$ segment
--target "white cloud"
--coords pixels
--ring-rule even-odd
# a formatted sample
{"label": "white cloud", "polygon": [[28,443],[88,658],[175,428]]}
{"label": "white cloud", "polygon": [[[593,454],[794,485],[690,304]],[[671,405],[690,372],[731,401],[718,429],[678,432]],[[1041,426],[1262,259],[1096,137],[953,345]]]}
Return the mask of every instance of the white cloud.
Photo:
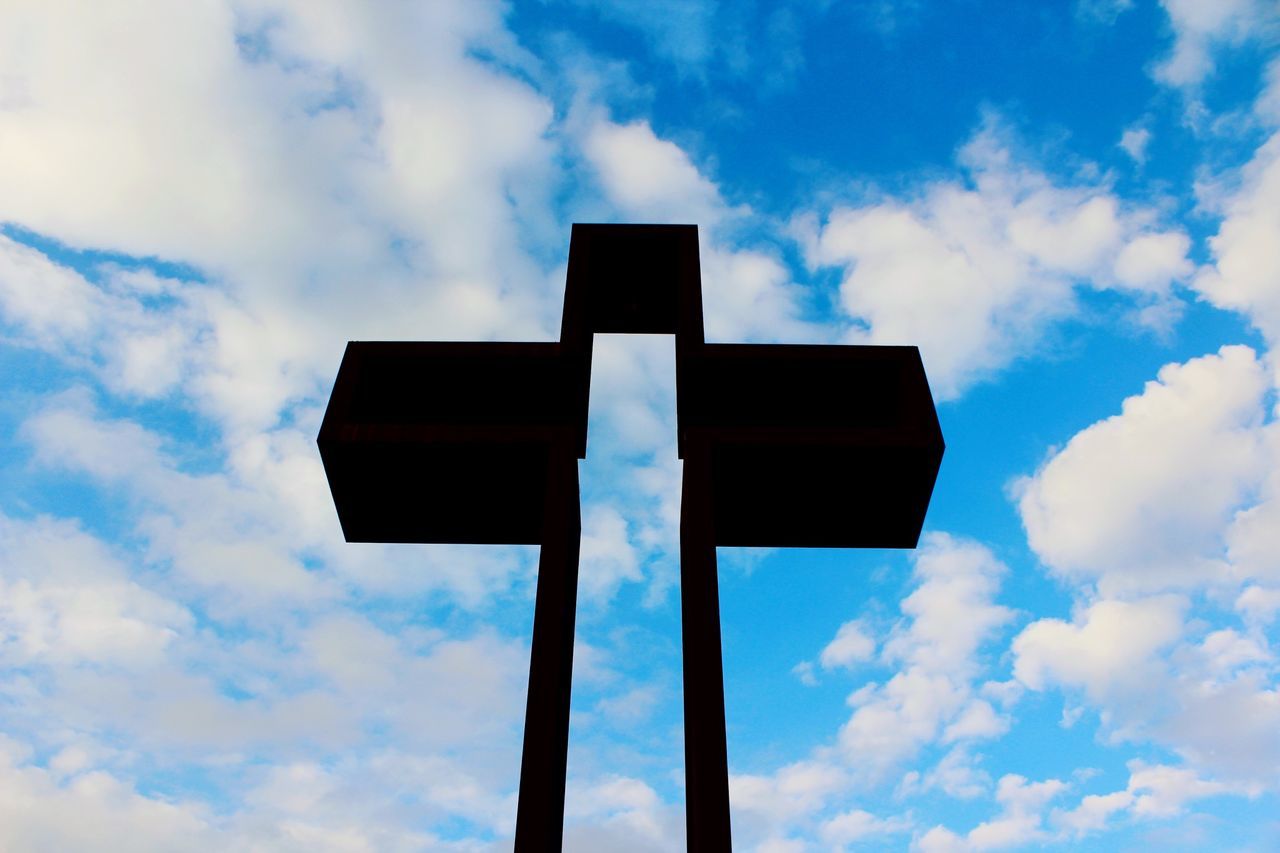
{"label": "white cloud", "polygon": [[564,847],[566,851],[586,853],[599,850],[619,850],[628,853],[657,852],[676,848],[684,839],[684,826],[679,811],[665,802],[651,786],[637,779],[615,775],[591,781],[589,785],[571,780],[566,797]]}
{"label": "white cloud", "polygon": [[908,831],[910,827],[909,821],[903,818],[880,818],[864,810],[857,809],[841,813],[823,822],[819,830],[819,835],[826,843],[838,848],[879,836],[896,834]]}
{"label": "white cloud", "polygon": [[723,203],[714,184],[703,176],[682,149],[672,142],[658,138],[647,122],[634,122],[625,126],[601,119],[587,131],[583,144],[585,154],[598,173],[608,197],[622,208],[650,220],[683,223],[712,223],[723,215]]}
{"label": "white cloud", "polygon": [[1133,794],[1126,790],[1103,795],[1089,795],[1084,797],[1076,808],[1069,810],[1056,810],[1053,814],[1053,822],[1077,838],[1103,829],[1111,816],[1130,807],[1133,801]]}
{"label": "white cloud", "polygon": [[47,665],[112,664],[134,667],[159,661],[172,640],[193,628],[193,616],[185,607],[130,580],[130,570],[104,544],[69,522],[42,518],[23,522],[0,515],[0,658],[17,667],[34,663]]}
{"label": "white cloud", "polygon": [[1217,306],[1242,312],[1274,344],[1280,341],[1280,248],[1273,236],[1280,227],[1280,133],[1262,145],[1241,172],[1239,189],[1224,203],[1225,216],[1217,232],[1208,242],[1215,263],[1203,268],[1194,280],[1194,287]]}
{"label": "white cloud", "polygon": [[1055,619],[1040,619],[1025,628],[1013,642],[1014,674],[1030,689],[1041,691],[1058,687],[1083,693],[1089,704],[1099,710],[1105,734],[1113,741],[1154,741],[1172,749],[1186,759],[1189,773],[1204,772],[1244,787],[1275,783],[1274,767],[1280,753],[1273,731],[1280,723],[1280,693],[1268,674],[1273,656],[1260,638],[1242,635],[1231,629],[1212,630],[1197,642],[1187,636],[1193,629],[1185,620],[1188,602],[1179,596],[1167,595],[1130,602],[1103,599],[1079,610],[1071,623]]}
{"label": "white cloud", "polygon": [[801,320],[799,305],[803,293],[792,281],[789,272],[779,259],[763,251],[750,249],[730,249],[716,240],[712,229],[702,240],[701,255],[705,329],[707,340],[726,342],[750,341],[796,343],[826,342],[832,331],[822,325]]}
{"label": "white cloud", "polygon": [[0,306],[7,321],[23,328],[43,348],[52,348],[63,341],[90,334],[97,317],[98,294],[83,278],[69,269],[53,264],[41,253],[16,242],[0,234]]}
{"label": "white cloud", "polygon": [[789,822],[818,812],[832,796],[846,788],[850,781],[844,768],[818,758],[787,764],[770,775],[732,774],[730,778],[730,799],[735,814],[743,814],[740,822],[760,832],[761,827],[753,825],[762,817],[766,819],[766,825],[775,833]]}
{"label": "white cloud", "polygon": [[60,781],[54,773],[28,763],[29,754],[10,739],[0,737],[0,847],[10,850],[37,850],[54,849],[164,851],[178,848],[216,850],[220,840],[210,825],[211,816],[204,806],[187,802],[170,802],[145,796],[112,775],[100,771],[74,775],[69,781]]}
{"label": "white cloud", "polygon": [[580,547],[579,592],[587,601],[609,599],[622,583],[639,580],[641,576],[638,555],[628,536],[627,522],[619,512],[611,506],[596,505],[589,508],[584,519]]}
{"label": "white cloud", "polygon": [[1049,837],[1043,826],[1043,811],[1048,802],[1059,796],[1068,788],[1061,780],[1052,779],[1039,782],[1030,782],[1024,777],[1009,773],[998,781],[996,799],[1002,807],[1001,814],[989,821],[984,821],[962,836],[942,826],[936,826],[916,841],[915,848],[926,853],[949,853],[953,851],[977,851],[1009,848],[1044,840]]}
{"label": "white cloud", "polygon": [[[56,3],[22,3],[9,10],[9,32],[22,40],[0,52],[0,78],[23,80],[25,106],[0,113],[0,218],[77,246],[192,264],[211,284],[207,292],[180,294],[207,329],[179,349],[193,358],[191,392],[205,412],[237,431],[270,428],[284,405],[316,392],[330,379],[343,341],[349,338],[547,336],[558,314],[554,283],[521,247],[521,234],[562,245],[567,234],[530,204],[543,196],[554,173],[554,146],[544,135],[552,119],[551,105],[528,85],[469,54],[476,44],[514,63],[522,60],[503,30],[498,3],[436,3],[415,9],[265,2],[179,13],[165,3],[140,3],[114,12],[71,10]],[[109,332],[112,356],[128,363],[121,379],[151,394],[166,389],[174,377],[164,372],[180,342],[158,330],[146,339]]]}
{"label": "white cloud", "polygon": [[1162,367],[1156,381],[1148,382],[1142,394],[1125,400],[1121,413],[1080,431],[1032,477],[1020,482],[1018,504],[1031,546],[1048,567],[1072,579],[1097,582],[1103,593],[1228,582],[1232,580],[1224,561],[1223,533],[1234,512],[1243,506],[1265,472],[1261,438],[1265,377],[1252,349],[1227,345],[1216,354]]}
{"label": "white cloud", "polygon": [[[158,397],[172,390],[188,374],[198,353],[197,338],[208,322],[196,307],[201,289],[193,283],[173,281],[104,264],[97,266],[101,283],[93,284],[78,272],[53,261],[35,249],[0,234],[0,318],[17,331],[16,340],[64,358],[77,367],[91,367],[100,381],[111,390],[129,396]],[[145,302],[168,299],[167,307],[149,309]]]}
{"label": "white cloud", "polygon": [[1274,127],[1280,124],[1280,58],[1270,60],[1265,71],[1265,81],[1263,89],[1254,105],[1254,114],[1267,126]]}
{"label": "white cloud", "polygon": [[855,665],[869,660],[874,656],[876,646],[874,638],[869,634],[860,620],[852,620],[840,626],[835,637],[822,651],[819,656],[819,662],[824,669],[851,668]]}
{"label": "white cloud", "polygon": [[1218,782],[1201,779],[1192,770],[1164,765],[1151,765],[1136,759],[1128,762],[1130,777],[1125,789],[1106,794],[1085,796],[1075,809],[1056,809],[1052,816],[1053,823],[1075,839],[1103,830],[1114,815],[1127,814],[1140,820],[1166,819],[1183,813],[1187,804],[1204,798],[1240,791]]}
{"label": "white cloud", "polygon": [[1210,3],[1199,0],[1161,0],[1174,34],[1174,44],[1168,56],[1155,66],[1153,73],[1158,81],[1170,86],[1189,87],[1202,83],[1214,70],[1214,53],[1222,47],[1238,45],[1251,38],[1260,37],[1280,21],[1274,8],[1267,0],[1214,0]]}
{"label": "white cloud", "polygon": [[1220,783],[1199,779],[1191,770],[1161,765],[1149,766],[1137,760],[1129,762],[1130,778],[1128,789],[1135,797],[1132,808],[1134,815],[1144,817],[1168,817],[1180,813],[1187,802],[1223,793],[1229,790],[1227,786]]}
{"label": "white cloud", "polygon": [[955,799],[972,799],[987,793],[991,789],[992,781],[989,775],[977,766],[977,758],[963,745],[952,748],[938,763],[923,774],[919,771],[907,771],[895,792],[900,797],[912,796],[936,789]]}
{"label": "white cloud", "polygon": [[1010,724],[1008,717],[1002,717],[986,700],[974,699],[967,704],[958,717],[949,724],[943,732],[942,741],[946,743],[961,740],[995,738],[1007,732]]}
{"label": "white cloud", "polygon": [[922,747],[945,735],[946,727],[952,726],[950,740],[989,735],[999,727],[974,700],[973,682],[979,671],[976,655],[980,646],[1013,616],[1009,610],[992,602],[1006,568],[982,545],[935,533],[925,539],[915,558],[915,575],[921,583],[900,605],[905,618],[882,646],[881,660],[903,667],[887,682],[866,684],[848,698],[855,712],[840,730],[839,747],[851,766],[874,778],[917,753]]}
{"label": "white cloud", "polygon": [[1262,587],[1257,585],[1250,585],[1236,598],[1235,609],[1246,615],[1250,621],[1264,625],[1269,624],[1280,610],[1280,589]]}
{"label": "white cloud", "polygon": [[1147,149],[1153,135],[1147,127],[1136,126],[1125,129],[1118,144],[1136,164],[1141,165],[1145,163],[1147,158]]}
{"label": "white cloud", "polygon": [[943,180],[922,186],[915,197],[833,208],[820,226],[815,219],[799,219],[797,227],[806,242],[809,265],[844,267],[840,306],[855,325],[848,335],[850,342],[920,345],[935,393],[944,398],[955,397],[967,386],[1033,350],[1047,325],[1077,312],[1075,287],[1121,288],[1146,306],[1171,301],[1171,285],[1192,271],[1184,256],[1189,243],[1183,233],[1156,228],[1154,211],[1127,208],[1104,185],[1063,186],[1030,165],[1015,161],[1002,131],[990,123],[961,150],[960,161],[969,181]]}
{"label": "white cloud", "polygon": [[1180,232],[1162,232],[1141,235],[1129,242],[1116,257],[1113,270],[1115,279],[1123,285],[1136,291],[1147,290],[1159,292],[1168,286],[1168,281],[1188,279],[1194,267],[1187,257],[1190,249],[1190,241],[1186,235]]}
{"label": "white cloud", "polygon": [[1042,690],[1052,683],[1060,683],[1082,688],[1096,701],[1116,690],[1144,690],[1155,654],[1181,638],[1186,602],[1175,596],[1164,596],[1136,602],[1100,601],[1079,612],[1071,623],[1055,619],[1040,619],[1025,628],[1012,643],[1015,676],[1032,690]]}

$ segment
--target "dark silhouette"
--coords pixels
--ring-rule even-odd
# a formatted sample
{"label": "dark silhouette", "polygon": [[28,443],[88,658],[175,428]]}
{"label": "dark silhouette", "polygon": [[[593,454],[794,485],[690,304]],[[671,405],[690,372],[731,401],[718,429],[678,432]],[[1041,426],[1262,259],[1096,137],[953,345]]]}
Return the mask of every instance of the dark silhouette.
{"label": "dark silhouette", "polygon": [[347,541],[541,544],[516,833],[517,851],[552,851],[561,847],[580,527],[576,458],[585,457],[591,352],[595,332],[676,335],[678,449],[684,461],[680,536],[688,849],[692,851],[729,851],[730,833],[723,685],[715,549],[717,545],[912,548],[917,542],[945,445],[916,347],[708,344],[704,341],[697,228],[691,225],[577,225],[573,227],[560,342],[554,343],[349,342],[317,441]]}

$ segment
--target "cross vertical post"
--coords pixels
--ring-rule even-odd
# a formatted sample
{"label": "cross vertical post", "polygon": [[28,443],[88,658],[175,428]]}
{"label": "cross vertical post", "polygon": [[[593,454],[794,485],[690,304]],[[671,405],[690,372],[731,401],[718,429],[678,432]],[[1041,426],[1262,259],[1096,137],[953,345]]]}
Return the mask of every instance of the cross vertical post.
{"label": "cross vertical post", "polygon": [[531,650],[515,842],[516,853],[534,853],[560,849],[562,843],[576,602],[581,526],[577,458],[565,441],[550,447]]}
{"label": "cross vertical post", "polygon": [[710,459],[702,442],[685,442],[680,518],[680,585],[682,628],[686,818],[687,847],[689,851],[729,851],[731,844],[726,733],[716,551],[713,524]]}

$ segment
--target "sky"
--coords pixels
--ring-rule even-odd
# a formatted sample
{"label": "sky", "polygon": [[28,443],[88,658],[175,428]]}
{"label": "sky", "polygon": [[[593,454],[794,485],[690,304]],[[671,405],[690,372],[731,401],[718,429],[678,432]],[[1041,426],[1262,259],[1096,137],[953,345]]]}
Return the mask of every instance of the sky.
{"label": "sky", "polygon": [[[512,846],[537,555],[535,548],[344,543],[314,441],[346,340],[556,340],[572,222],[698,223],[708,340],[919,345],[948,447],[917,550],[720,549],[720,581],[733,831],[737,850],[1280,850],[1280,358],[1280,8],[1271,0],[775,0],[436,0],[356,4],[324,0],[116,1],[0,0],[0,850],[499,851]],[[598,336],[593,368],[566,810],[567,851],[682,850],[684,837],[673,343],[670,338]]]}

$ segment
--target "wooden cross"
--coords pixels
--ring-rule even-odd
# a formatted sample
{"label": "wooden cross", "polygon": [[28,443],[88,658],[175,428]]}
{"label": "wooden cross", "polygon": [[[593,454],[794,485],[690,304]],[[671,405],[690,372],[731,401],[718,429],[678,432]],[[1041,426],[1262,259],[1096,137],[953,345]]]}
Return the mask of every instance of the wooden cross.
{"label": "wooden cross", "polygon": [[698,853],[731,849],[716,546],[911,548],[916,545],[943,451],[943,440],[917,347],[709,344],[704,339],[696,225],[575,225],[572,234],[560,341],[555,343],[349,342],[317,441],[344,534],[351,542],[537,543],[540,550],[515,845],[517,851],[558,851],[562,837],[580,529],[577,462],[586,455],[590,363],[594,333],[674,334],[676,339],[678,451],[683,461],[680,548],[688,850]]}

